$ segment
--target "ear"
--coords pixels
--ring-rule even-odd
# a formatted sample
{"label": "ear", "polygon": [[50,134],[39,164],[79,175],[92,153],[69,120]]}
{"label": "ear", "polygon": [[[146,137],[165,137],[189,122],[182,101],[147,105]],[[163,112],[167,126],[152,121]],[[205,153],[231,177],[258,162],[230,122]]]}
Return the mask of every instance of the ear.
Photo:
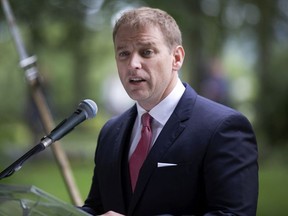
{"label": "ear", "polygon": [[174,59],[173,60],[172,67],[174,71],[179,71],[182,66],[184,60],[185,54],[184,48],[183,47],[179,45],[174,48],[173,55]]}

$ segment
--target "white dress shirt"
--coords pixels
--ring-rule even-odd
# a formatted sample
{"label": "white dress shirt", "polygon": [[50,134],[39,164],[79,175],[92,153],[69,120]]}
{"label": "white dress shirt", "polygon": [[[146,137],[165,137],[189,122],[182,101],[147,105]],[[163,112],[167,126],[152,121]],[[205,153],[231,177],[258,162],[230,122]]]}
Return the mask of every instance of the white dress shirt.
{"label": "white dress shirt", "polygon": [[[152,143],[151,147],[152,147],[161,131],[176,107],[185,90],[185,88],[180,79],[178,78],[177,84],[176,85],[169,95],[153,108],[149,111],[149,114],[153,117],[152,126],[152,130],[153,134],[152,139]],[[135,121],[131,136],[130,144],[131,144],[129,152],[129,159],[130,157],[134,151],[140,139],[141,133],[142,124],[141,123],[141,116],[147,111],[141,107],[138,103],[136,103],[137,107],[138,114]]]}

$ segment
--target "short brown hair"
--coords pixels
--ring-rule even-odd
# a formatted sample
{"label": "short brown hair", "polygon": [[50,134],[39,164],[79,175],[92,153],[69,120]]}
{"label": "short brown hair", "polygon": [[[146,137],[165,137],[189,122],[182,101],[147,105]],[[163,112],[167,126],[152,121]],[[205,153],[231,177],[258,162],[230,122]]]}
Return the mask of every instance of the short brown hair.
{"label": "short brown hair", "polygon": [[175,46],[182,45],[182,36],[179,27],[173,17],[166,12],[162,10],[153,8],[145,7],[139,7],[141,8],[133,9],[123,13],[121,17],[116,21],[113,31],[113,42],[115,42],[115,38],[118,30],[121,25],[127,25],[131,27],[136,28],[150,24],[160,28],[168,46],[170,49]]}

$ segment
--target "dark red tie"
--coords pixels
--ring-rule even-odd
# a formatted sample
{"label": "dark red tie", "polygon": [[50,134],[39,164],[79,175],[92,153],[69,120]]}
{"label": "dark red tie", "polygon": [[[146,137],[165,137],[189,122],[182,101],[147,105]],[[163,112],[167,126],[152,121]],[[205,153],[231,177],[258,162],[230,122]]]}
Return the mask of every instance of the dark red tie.
{"label": "dark red tie", "polygon": [[130,174],[132,189],[134,191],[141,166],[143,165],[145,159],[149,152],[152,138],[151,122],[152,118],[149,114],[150,113],[146,113],[142,115],[141,120],[142,124],[141,137],[135,150],[131,156],[129,162]]}

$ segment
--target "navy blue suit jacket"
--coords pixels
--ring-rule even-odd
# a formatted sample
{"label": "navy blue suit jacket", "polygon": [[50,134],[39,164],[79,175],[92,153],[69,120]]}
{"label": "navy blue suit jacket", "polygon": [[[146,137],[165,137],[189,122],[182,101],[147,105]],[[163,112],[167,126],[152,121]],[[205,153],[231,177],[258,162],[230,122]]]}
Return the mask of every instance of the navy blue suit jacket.
{"label": "navy blue suit jacket", "polygon": [[[178,215],[235,215],[252,216],[256,215],[256,211],[258,192],[258,172],[256,140],[251,126],[247,119],[239,112],[199,96],[189,85],[185,84],[186,89],[180,101],[153,146],[140,172],[134,195],[131,190],[128,167],[128,155],[130,135],[137,114],[136,105],[121,115],[113,118],[106,123],[99,136],[95,159],[95,169],[91,189],[83,209],[93,214],[100,214],[110,210],[127,215],[159,215],[163,214]],[[168,163],[163,167],[158,167],[158,163]]]}

